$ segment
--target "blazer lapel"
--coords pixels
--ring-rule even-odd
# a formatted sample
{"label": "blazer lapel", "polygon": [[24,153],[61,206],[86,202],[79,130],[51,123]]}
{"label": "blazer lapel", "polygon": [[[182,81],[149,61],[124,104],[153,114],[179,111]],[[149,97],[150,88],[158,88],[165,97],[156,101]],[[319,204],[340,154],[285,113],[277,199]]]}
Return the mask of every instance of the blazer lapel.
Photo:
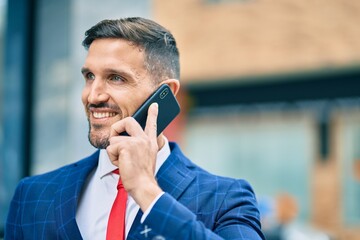
{"label": "blazer lapel", "polygon": [[157,179],[158,183],[163,191],[168,193],[174,197],[175,199],[179,199],[181,195],[195,178],[195,174],[189,170],[188,166],[184,163],[184,156],[175,154],[171,154],[167,161],[164,164],[159,171],[157,175]]}
{"label": "blazer lapel", "polygon": [[76,222],[76,213],[78,201],[82,188],[85,182],[87,177],[93,169],[97,166],[98,160],[99,151],[96,151],[93,155],[83,160],[73,164],[66,168],[63,172],[63,180],[59,187],[59,189],[56,193],[55,200],[55,211],[56,217],[58,224],[58,228],[59,232],[63,239],[72,239],[70,240],[82,239],[79,229]]}

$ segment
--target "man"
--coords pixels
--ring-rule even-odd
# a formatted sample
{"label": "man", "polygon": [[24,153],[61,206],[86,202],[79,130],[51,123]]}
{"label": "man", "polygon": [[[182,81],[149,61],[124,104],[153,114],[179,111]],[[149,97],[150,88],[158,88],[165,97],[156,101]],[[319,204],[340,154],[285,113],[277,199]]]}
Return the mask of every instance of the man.
{"label": "man", "polygon": [[[163,134],[158,135],[156,126],[158,107],[155,103],[149,107],[146,125],[144,131],[131,116],[142,103],[162,84],[167,84],[175,95],[179,90],[179,56],[175,40],[171,33],[153,21],[140,18],[127,18],[118,20],[104,20],[87,31],[83,44],[88,52],[82,71],[85,81],[82,99],[89,122],[89,140],[92,145],[100,150],[80,161],[49,173],[24,179],[19,183],[12,201],[6,226],[5,239],[111,239],[110,225],[113,212],[112,207],[117,194],[116,188],[119,178],[127,194],[126,209],[124,235],[129,239],[264,239],[260,229],[259,215],[253,191],[246,181],[215,176],[201,169],[185,157],[176,143],[169,143]],[[115,230],[122,228],[120,219],[115,225]],[[119,134],[125,131],[129,136]],[[117,168],[120,176],[114,172]]]}

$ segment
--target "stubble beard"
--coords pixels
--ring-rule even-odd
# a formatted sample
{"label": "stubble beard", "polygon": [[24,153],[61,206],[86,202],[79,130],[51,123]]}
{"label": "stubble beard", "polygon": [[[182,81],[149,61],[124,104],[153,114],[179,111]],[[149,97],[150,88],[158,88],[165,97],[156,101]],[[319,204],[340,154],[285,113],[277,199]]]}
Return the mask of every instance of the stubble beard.
{"label": "stubble beard", "polygon": [[92,146],[99,149],[105,149],[109,146],[110,142],[109,141],[109,133],[106,133],[106,128],[105,130],[104,126],[97,124],[93,124],[93,126],[90,122],[90,120],[88,120],[89,126],[88,139]]}

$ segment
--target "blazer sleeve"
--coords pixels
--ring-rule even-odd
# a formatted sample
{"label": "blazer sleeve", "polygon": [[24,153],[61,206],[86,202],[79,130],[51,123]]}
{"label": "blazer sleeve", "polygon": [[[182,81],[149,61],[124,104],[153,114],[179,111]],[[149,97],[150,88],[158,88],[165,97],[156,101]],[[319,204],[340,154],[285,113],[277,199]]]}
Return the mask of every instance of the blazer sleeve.
{"label": "blazer sleeve", "polygon": [[[225,196],[217,203],[210,203],[214,206],[209,207],[209,211],[214,212],[215,220],[212,229],[207,228],[202,221],[198,220],[198,216],[182,204],[175,199],[169,194],[165,193],[156,203],[145,220],[144,224],[151,226],[152,229],[159,233],[167,239],[187,239],[191,240],[214,239],[266,239],[261,231],[260,218],[255,196],[249,184],[243,180],[235,180],[228,190]],[[210,204],[206,202],[202,204]]]}
{"label": "blazer sleeve", "polygon": [[23,181],[21,181],[18,185],[15,191],[15,193],[10,204],[10,206],[7,219],[5,226],[5,233],[4,240],[18,240],[23,239],[21,225],[21,217],[22,207],[21,198],[23,186]]}

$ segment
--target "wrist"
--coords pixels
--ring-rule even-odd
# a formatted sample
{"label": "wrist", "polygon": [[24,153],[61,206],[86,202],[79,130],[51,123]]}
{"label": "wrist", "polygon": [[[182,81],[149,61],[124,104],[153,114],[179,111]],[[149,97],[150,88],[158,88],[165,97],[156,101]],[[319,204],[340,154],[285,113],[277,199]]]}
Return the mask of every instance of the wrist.
{"label": "wrist", "polygon": [[156,181],[154,182],[150,182],[148,181],[144,183],[146,184],[141,184],[140,187],[135,188],[129,192],[129,193],[142,210],[142,212],[145,212],[155,199],[163,192],[161,188],[158,185]]}

